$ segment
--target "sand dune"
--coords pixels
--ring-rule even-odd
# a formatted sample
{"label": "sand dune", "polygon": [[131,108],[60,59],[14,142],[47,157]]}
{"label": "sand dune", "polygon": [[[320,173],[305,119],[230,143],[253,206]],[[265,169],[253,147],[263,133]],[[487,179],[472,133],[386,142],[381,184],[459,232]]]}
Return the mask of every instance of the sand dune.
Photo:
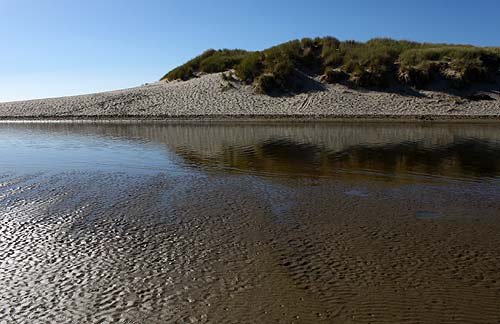
{"label": "sand dune", "polygon": [[77,96],[16,102],[0,103],[0,118],[165,118],[228,117],[281,117],[285,116],[302,117],[383,117],[416,118],[432,117],[445,118],[500,118],[500,95],[496,91],[488,93],[493,100],[474,101],[440,92],[425,91],[413,92],[408,94],[350,89],[341,85],[322,85],[323,89],[295,95],[274,97],[254,94],[250,86],[224,81],[220,74],[208,74],[188,81],[160,82],[134,88],[108,92]]}

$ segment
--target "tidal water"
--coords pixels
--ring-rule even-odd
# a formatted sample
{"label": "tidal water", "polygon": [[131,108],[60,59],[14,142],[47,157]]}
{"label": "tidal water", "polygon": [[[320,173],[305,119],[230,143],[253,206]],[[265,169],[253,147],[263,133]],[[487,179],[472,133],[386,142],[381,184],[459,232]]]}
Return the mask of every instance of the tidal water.
{"label": "tidal water", "polygon": [[296,122],[130,122],[15,122],[0,122],[0,323],[357,323],[500,323],[500,123]]}

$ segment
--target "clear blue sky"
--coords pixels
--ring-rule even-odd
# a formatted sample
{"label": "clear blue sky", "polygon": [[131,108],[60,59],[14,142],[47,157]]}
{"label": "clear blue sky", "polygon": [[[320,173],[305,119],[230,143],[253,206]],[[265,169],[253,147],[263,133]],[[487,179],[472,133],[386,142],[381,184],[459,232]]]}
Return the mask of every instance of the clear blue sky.
{"label": "clear blue sky", "polygon": [[157,80],[169,70],[209,48],[228,48],[261,49],[295,38],[331,35],[343,40],[347,39],[364,40],[380,36],[421,41],[500,46],[500,1],[496,0],[430,0],[408,1],[402,0],[298,1],[294,0],[280,1],[265,0],[237,1],[208,0],[202,1],[134,0],[0,0],[0,101],[4,101],[78,94],[130,87]]}

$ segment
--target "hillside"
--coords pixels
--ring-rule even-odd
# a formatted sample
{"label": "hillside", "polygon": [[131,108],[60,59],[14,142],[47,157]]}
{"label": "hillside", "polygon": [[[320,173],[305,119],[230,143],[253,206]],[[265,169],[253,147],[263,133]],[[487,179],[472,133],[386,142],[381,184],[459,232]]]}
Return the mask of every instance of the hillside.
{"label": "hillside", "polygon": [[312,78],[323,83],[339,83],[352,87],[384,90],[396,86],[406,86],[419,89],[432,89],[437,88],[448,91],[461,91],[477,84],[486,83],[497,88],[497,80],[500,73],[500,48],[489,48],[461,45],[422,43],[381,38],[373,39],[367,42],[341,41],[333,37],[307,38],[288,42],[260,51],[253,52],[237,49],[209,50],[167,73],[161,80],[187,80],[204,73],[212,73],[229,71],[222,76],[231,81],[238,81],[253,86],[255,92],[267,94],[299,93],[310,90],[311,84],[307,81]]}

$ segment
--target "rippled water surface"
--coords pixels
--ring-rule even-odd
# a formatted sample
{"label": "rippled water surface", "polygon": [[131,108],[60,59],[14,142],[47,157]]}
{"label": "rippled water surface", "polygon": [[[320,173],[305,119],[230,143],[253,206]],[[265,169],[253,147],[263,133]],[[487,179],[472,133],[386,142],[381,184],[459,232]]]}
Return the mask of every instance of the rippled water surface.
{"label": "rippled water surface", "polygon": [[138,323],[500,323],[500,123],[425,123],[239,122],[0,122],[0,323],[78,323],[111,322]]}

